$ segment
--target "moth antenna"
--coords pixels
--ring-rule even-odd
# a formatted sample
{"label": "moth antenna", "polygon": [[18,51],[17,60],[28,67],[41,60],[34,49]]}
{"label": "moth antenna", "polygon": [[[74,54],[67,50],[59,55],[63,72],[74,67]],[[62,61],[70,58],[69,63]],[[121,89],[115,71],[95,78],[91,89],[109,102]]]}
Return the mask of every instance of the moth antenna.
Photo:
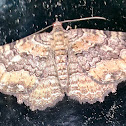
{"label": "moth antenna", "polygon": [[[107,20],[107,19],[103,17],[99,17],[95,16],[97,17],[90,17],[77,19],[70,20],[60,21],[61,23],[74,22],[81,21],[94,19],[98,19]],[[53,24],[46,27],[45,28],[38,31],[30,35],[32,35],[37,34],[44,31],[49,28],[53,26],[53,25]],[[58,18],[56,16],[56,21],[58,21]]]}
{"label": "moth antenna", "polygon": [[103,17],[99,17],[95,16],[97,17],[90,17],[77,19],[69,20],[61,21],[61,23],[74,22],[87,20],[96,19],[106,20],[107,19]]}
{"label": "moth antenna", "polygon": [[[32,34],[36,34],[44,31],[49,28],[53,26],[53,25],[54,24],[50,25]],[[55,15],[56,19],[56,21],[58,21],[58,17],[59,16]]]}
{"label": "moth antenna", "polygon": [[49,28],[53,26],[54,25],[50,25],[46,27],[32,34],[36,34],[44,31]]}

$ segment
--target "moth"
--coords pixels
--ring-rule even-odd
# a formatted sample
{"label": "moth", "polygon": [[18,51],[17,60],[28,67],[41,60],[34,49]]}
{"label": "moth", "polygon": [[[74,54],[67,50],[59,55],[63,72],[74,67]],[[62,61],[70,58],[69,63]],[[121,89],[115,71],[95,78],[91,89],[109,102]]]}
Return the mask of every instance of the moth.
{"label": "moth", "polygon": [[37,109],[42,111],[48,107],[53,107],[57,102],[62,100],[65,94],[70,98],[77,100],[81,103],[87,102],[91,104],[95,103],[97,101],[103,102],[105,96],[106,96],[111,92],[115,92],[118,84],[126,79],[126,33],[122,32],[108,31],[92,29],[84,29],[84,28],[65,30],[62,26],[62,22],[56,21],[53,25],[53,30],[49,33],[46,32],[42,33],[37,33],[16,41],[12,43],[0,46],[0,92],[17,97],[17,102],[20,104],[24,102],[33,111]]}

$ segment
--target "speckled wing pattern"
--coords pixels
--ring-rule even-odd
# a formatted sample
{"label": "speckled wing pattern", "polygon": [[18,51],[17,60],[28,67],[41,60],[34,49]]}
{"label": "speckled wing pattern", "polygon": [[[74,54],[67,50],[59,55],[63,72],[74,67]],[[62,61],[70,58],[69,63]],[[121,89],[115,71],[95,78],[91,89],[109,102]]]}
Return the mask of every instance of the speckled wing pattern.
{"label": "speckled wing pattern", "polygon": [[105,96],[110,92],[115,92],[117,87],[117,84],[121,82],[122,81],[126,80],[126,33],[124,32],[107,31],[90,29],[76,29],[74,30],[70,30],[68,34],[71,44],[71,48],[70,69],[70,82],[68,96],[72,97],[71,98],[79,100],[81,104],[82,103],[88,102],[89,103],[94,103],[97,101],[103,101]]}
{"label": "speckled wing pattern", "polygon": [[61,23],[57,20],[53,25],[53,30],[49,33],[40,33],[29,36],[12,43],[0,46],[0,92],[7,94],[16,96],[18,103],[25,103],[28,107],[29,105],[31,110],[37,110],[35,109],[43,110],[49,107],[54,106],[57,102],[62,100],[65,94],[69,97],[77,100],[81,103],[94,103],[98,101],[102,102],[107,95],[111,92],[116,92],[117,84],[122,81],[126,80],[126,33],[122,32],[106,31],[101,30],[85,29],[76,29],[64,30]]}
{"label": "speckled wing pattern", "polygon": [[42,33],[44,34],[33,35],[29,37],[27,37],[12,43],[4,45],[5,46],[0,46],[0,90],[2,93],[16,96],[17,98],[18,103],[24,103],[29,106],[32,110],[39,109],[43,110],[47,107],[50,107],[55,105],[57,101],[62,100],[64,94],[62,94],[59,86],[57,77],[56,76],[56,72],[54,68],[54,64],[53,59],[51,56],[51,53],[49,49],[51,44],[47,41],[50,40],[50,34],[46,33]]}

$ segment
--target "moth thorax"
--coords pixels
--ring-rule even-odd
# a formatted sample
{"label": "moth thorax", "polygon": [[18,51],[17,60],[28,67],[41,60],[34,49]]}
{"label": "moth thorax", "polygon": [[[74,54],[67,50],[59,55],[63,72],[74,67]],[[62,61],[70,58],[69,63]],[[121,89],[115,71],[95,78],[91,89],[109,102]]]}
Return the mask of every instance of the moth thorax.
{"label": "moth thorax", "polygon": [[64,36],[64,33],[62,32],[56,32],[55,34],[54,32],[53,41],[53,47],[54,51],[61,50],[66,50],[67,48],[67,42]]}
{"label": "moth thorax", "polygon": [[64,35],[63,31],[58,31],[53,33],[53,37],[54,41],[58,43],[63,41],[64,39]]}

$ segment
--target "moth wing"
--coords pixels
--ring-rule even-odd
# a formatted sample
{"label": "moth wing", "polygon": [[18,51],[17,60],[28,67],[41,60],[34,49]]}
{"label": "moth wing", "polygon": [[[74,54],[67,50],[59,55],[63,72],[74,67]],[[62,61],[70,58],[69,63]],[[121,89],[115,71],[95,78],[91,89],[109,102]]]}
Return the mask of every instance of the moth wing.
{"label": "moth wing", "polygon": [[[93,103],[97,101],[103,101],[104,97],[105,96],[110,92],[115,92],[118,83],[124,80],[126,80],[126,33],[122,32],[106,31],[101,30],[85,29],[78,29],[74,30],[70,30],[68,34],[69,40],[69,47],[71,50],[70,56],[68,56],[73,58],[69,61],[70,67],[70,83],[69,87],[68,96],[72,97],[79,100],[81,102],[86,102]],[[75,61],[74,64],[76,65],[73,65],[73,61]],[[75,81],[72,80],[76,77]],[[76,71],[77,72],[72,72],[72,71]]]}
{"label": "moth wing", "polygon": [[[30,106],[35,106],[33,107],[37,109],[41,108],[42,109],[50,106],[54,104],[54,102],[58,101],[59,100],[56,92],[54,92],[55,88],[58,90],[59,95],[63,96],[61,92],[60,93],[60,89],[55,72],[54,66],[48,66],[51,59],[53,61],[50,51],[50,43],[51,35],[48,33],[41,33],[43,34],[38,34],[29,36],[12,43],[1,46],[0,47],[0,92],[7,94],[16,96],[19,103],[25,102],[25,103]],[[46,102],[42,99],[48,99],[49,104],[48,105],[46,100]],[[41,99],[41,105],[40,103],[36,101]],[[34,99],[36,103],[30,102]],[[53,75],[51,75],[51,70],[52,72]],[[26,99],[27,99],[27,103],[26,103]],[[50,78],[46,77],[49,76]],[[49,98],[51,97],[52,99]]]}
{"label": "moth wing", "polygon": [[42,110],[46,109],[48,107],[53,107],[57,102],[62,100],[64,96],[64,93],[62,93],[57,76],[55,69],[54,64],[52,59],[45,63],[47,63],[47,65],[43,73],[44,73],[44,77],[41,78],[39,84],[35,89],[31,92],[27,94],[16,94],[15,96],[17,97],[18,103],[23,103],[23,102],[28,106],[30,106],[30,109],[33,111],[37,109]]}

